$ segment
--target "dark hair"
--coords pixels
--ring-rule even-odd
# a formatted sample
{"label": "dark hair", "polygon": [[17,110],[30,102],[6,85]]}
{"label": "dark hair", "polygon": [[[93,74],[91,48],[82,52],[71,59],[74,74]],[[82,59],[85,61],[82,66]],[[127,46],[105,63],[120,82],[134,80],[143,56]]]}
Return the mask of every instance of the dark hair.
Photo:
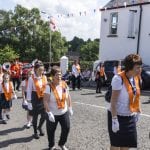
{"label": "dark hair", "polygon": [[54,75],[58,73],[61,72],[61,70],[59,66],[53,66],[51,70],[51,75],[54,76],[56,76]]}
{"label": "dark hair", "polygon": [[39,60],[35,62],[34,67],[36,69],[42,66],[44,66],[42,62],[42,61]]}
{"label": "dark hair", "polygon": [[127,71],[125,72],[129,71],[133,69],[135,65],[142,65],[142,60],[140,56],[136,54],[131,54],[127,56],[126,56],[124,60],[125,71]]}

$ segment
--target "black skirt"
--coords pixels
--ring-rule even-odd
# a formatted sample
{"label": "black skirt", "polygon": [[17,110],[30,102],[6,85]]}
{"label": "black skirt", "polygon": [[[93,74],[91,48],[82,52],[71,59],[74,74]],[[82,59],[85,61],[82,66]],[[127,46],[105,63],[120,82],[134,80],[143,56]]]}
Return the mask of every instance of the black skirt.
{"label": "black skirt", "polygon": [[119,126],[120,130],[116,133],[115,134],[112,130],[112,118],[111,113],[112,112],[108,111],[108,129],[110,140],[111,146],[118,147],[122,147],[137,148],[137,134],[136,125],[135,116],[118,116]]}
{"label": "black skirt", "polygon": [[2,109],[8,109],[12,107],[12,100],[7,101],[3,92],[1,95],[0,102],[0,104]]}

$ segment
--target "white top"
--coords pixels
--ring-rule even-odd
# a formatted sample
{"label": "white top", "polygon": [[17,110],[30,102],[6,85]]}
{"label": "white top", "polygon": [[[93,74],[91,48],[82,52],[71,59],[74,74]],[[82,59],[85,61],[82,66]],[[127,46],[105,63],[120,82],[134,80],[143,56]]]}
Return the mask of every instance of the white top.
{"label": "white top", "polygon": [[79,76],[79,73],[77,69],[75,64],[73,65],[72,66],[72,73],[75,77]]}
{"label": "white top", "polygon": [[[52,90],[52,88],[50,91],[50,86],[48,85],[47,84],[45,92],[43,92],[50,95],[50,99],[48,103],[49,108],[51,112],[55,115],[62,115],[66,113],[68,108],[67,107],[67,103],[65,100],[65,105],[64,109],[58,109],[58,108],[55,96]],[[62,86],[61,85],[57,85],[56,88],[57,91],[60,98],[61,100],[62,98]],[[66,98],[67,100],[69,93],[69,89],[67,85],[66,94]]]}
{"label": "white top", "polygon": [[[31,97],[32,91],[36,91],[35,85],[32,77],[29,77],[28,81],[27,92],[27,100],[31,100]],[[41,77],[37,77],[34,73],[34,78],[38,79],[38,82],[41,89],[42,86],[42,75]],[[46,76],[44,75],[43,75],[45,78],[46,79]],[[47,79],[46,81],[46,85],[47,83]]]}
{"label": "white top", "polygon": [[114,75],[117,75],[118,74],[117,67],[115,66],[113,71]]}
{"label": "white top", "polygon": [[[8,93],[9,91],[9,83],[7,82],[6,84],[4,81],[4,85],[7,91]],[[4,93],[2,86],[2,84],[0,84],[0,93]],[[13,84],[11,83],[12,84],[12,88],[13,88]]]}
{"label": "white top", "polygon": [[[123,82],[121,77],[119,75],[115,75],[112,80],[111,86],[112,84],[112,90],[120,90],[120,92],[118,98],[116,109],[117,109],[117,114],[123,116],[129,116],[133,115],[133,111],[132,113],[129,108],[129,104],[130,100],[129,99],[129,95],[126,88],[124,82],[122,85],[122,81]],[[132,77],[131,79],[129,79],[131,84],[133,84],[133,80],[134,81]],[[111,110],[111,105],[109,105],[109,110]]]}
{"label": "white top", "polygon": [[2,83],[3,79],[3,73],[1,73],[0,76],[0,83]]}

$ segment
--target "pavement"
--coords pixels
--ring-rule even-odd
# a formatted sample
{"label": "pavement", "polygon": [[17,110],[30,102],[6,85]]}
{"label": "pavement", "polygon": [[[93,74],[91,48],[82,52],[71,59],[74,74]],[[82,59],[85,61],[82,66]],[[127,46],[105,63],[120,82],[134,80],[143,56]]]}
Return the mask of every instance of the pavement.
{"label": "pavement", "polygon": [[[107,111],[106,109],[107,105],[104,99],[105,90],[102,91],[102,94],[96,94],[94,88],[85,88],[81,90],[70,91],[73,103],[74,114],[71,118],[71,128],[70,132],[66,146],[71,150],[109,150],[109,146],[110,146],[107,128]],[[12,109],[11,114],[11,118],[6,125],[0,123],[0,149],[5,150],[47,150],[48,146],[47,135],[44,136],[37,140],[33,138],[33,128],[27,129],[25,128],[26,120],[26,111],[23,110],[21,106],[22,102],[21,93],[17,92],[18,100],[14,100]],[[139,121],[137,125],[138,135],[138,150],[150,150],[150,141],[149,137],[150,127],[150,102],[149,93],[143,92],[141,97],[142,109],[142,114]],[[60,128],[59,124],[56,133],[56,147],[59,149],[57,145],[59,139],[60,133]],[[46,133],[45,125],[44,123],[44,130]]]}

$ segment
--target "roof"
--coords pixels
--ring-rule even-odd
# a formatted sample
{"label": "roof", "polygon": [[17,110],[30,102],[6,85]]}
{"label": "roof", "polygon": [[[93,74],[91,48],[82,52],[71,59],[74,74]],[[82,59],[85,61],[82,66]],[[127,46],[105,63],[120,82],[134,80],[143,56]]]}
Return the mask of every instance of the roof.
{"label": "roof", "polygon": [[133,6],[143,4],[150,4],[150,0],[110,0],[102,9],[102,10],[106,8],[109,9],[119,8],[120,6],[120,8],[125,6],[126,4],[127,8],[129,6]]}

